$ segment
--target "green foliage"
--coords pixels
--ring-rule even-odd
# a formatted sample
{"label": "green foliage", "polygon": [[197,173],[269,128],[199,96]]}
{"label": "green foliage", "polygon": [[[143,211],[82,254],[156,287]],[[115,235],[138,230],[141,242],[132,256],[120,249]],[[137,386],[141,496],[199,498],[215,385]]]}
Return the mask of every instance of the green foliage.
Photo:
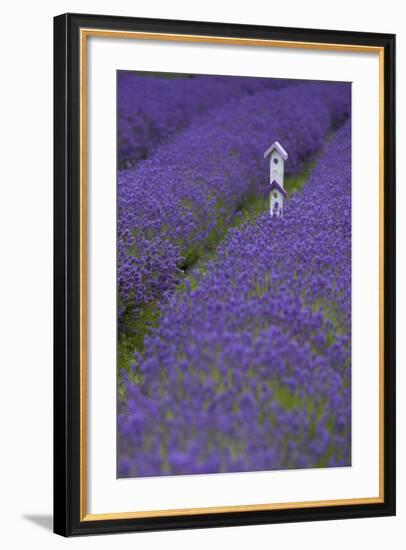
{"label": "green foliage", "polygon": [[309,178],[310,175],[318,160],[314,159],[313,160],[305,164],[303,169],[298,175],[285,177],[284,187],[289,196],[300,191]]}
{"label": "green foliage", "polygon": [[144,349],[144,342],[145,336],[149,333],[152,328],[157,326],[160,313],[158,306],[156,302],[150,302],[142,305],[139,309],[135,317],[133,317],[128,314],[124,316],[123,324],[124,328],[118,336],[117,354],[118,370],[120,381],[122,368],[132,377],[137,381],[141,374],[136,372],[136,364],[134,356],[134,351],[142,352]]}

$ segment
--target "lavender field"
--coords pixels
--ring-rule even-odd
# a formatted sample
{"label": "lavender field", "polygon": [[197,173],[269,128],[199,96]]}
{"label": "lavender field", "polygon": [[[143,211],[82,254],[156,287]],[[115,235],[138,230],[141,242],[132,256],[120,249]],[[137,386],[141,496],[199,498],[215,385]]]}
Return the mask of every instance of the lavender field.
{"label": "lavender field", "polygon": [[[351,89],[349,84],[234,77],[151,75],[121,72],[118,77],[118,202],[117,206],[118,358],[118,477],[126,477],[351,466]],[[269,216],[269,165],[263,153],[277,139],[288,152],[284,185],[287,195],[282,216]]]}

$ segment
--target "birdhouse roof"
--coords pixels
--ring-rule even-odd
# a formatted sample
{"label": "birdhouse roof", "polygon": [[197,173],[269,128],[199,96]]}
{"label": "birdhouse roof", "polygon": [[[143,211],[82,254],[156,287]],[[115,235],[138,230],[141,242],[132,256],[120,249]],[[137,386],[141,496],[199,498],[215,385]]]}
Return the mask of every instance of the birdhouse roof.
{"label": "birdhouse roof", "polygon": [[272,143],[272,144],[266,151],[264,154],[264,158],[266,158],[275,148],[284,160],[287,160],[288,156],[288,154],[280,144],[278,141],[276,141]]}
{"label": "birdhouse roof", "polygon": [[271,190],[276,189],[281,192],[281,194],[285,197],[287,197],[287,193],[280,185],[276,180],[273,180],[270,185],[270,191],[273,191]]}

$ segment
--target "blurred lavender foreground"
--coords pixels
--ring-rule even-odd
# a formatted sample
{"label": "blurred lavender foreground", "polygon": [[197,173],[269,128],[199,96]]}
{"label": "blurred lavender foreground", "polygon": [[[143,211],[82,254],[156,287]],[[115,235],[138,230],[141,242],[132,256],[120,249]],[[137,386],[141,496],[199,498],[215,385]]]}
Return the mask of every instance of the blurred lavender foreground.
{"label": "blurred lavender foreground", "polygon": [[[160,311],[155,323],[133,355],[133,367],[122,371],[123,388],[119,395],[118,438],[118,477],[125,477],[342,466],[351,465],[351,143],[350,108],[350,88],[347,84],[312,83],[286,87],[278,91],[261,90],[195,118],[188,127],[135,169],[118,173],[118,260],[120,320],[136,320],[149,302]],[[261,153],[272,140],[281,139],[289,152],[289,172],[299,174],[306,162],[325,146],[315,169],[301,191],[290,195],[283,218],[270,218],[267,211],[234,227],[233,219],[246,200],[267,195],[267,168]],[[211,260],[185,274],[185,258],[198,257],[214,234],[222,236]],[[343,125],[326,145],[327,134]]]}

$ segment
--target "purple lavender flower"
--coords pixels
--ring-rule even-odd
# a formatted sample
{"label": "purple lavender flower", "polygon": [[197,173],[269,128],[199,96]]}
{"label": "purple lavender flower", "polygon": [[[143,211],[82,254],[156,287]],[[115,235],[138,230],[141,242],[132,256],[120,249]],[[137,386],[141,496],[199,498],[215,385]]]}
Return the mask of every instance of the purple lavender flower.
{"label": "purple lavender flower", "polygon": [[[334,137],[301,192],[292,195],[286,204],[284,218],[270,218],[268,213],[229,231],[214,260],[202,271],[196,268],[193,274],[195,284],[178,293],[168,293],[160,303],[162,315],[158,327],[145,339],[145,352],[135,357],[141,380],[136,382],[124,373],[126,397],[120,404],[118,423],[118,475],[122,477],[343,466],[351,465],[351,131],[349,121]],[[300,151],[319,147],[331,120],[327,115],[322,132],[310,131],[305,140],[298,129],[290,139],[302,145],[303,149],[287,148],[294,162]],[[296,97],[299,104],[296,117],[305,109],[298,98],[306,97],[304,104],[323,112],[323,99],[318,103],[317,86],[310,90],[305,86]],[[242,140],[239,154],[249,159],[255,148],[250,149],[250,139],[256,139],[247,131],[247,141]],[[170,243],[190,227],[179,222],[183,227],[168,228]],[[292,88],[272,94],[272,104],[277,104],[279,92],[287,102]],[[223,184],[224,197],[233,196],[234,188]],[[232,145],[239,135],[226,125]],[[282,139],[285,144],[296,125],[292,124]],[[256,173],[254,160],[247,173]],[[181,175],[176,181],[183,192]],[[309,125],[316,116],[308,114]],[[186,160],[185,173],[192,167]],[[200,238],[192,231],[188,238]]]}
{"label": "purple lavender flower", "polygon": [[118,163],[120,168],[129,167],[146,158],[159,146],[188,125],[195,116],[227,103],[232,99],[240,96],[249,95],[261,90],[270,89],[278,89],[286,86],[292,81],[281,79],[242,77],[203,76],[168,79],[145,75],[130,71],[119,71],[117,75],[118,123]]}
{"label": "purple lavender flower", "polygon": [[310,83],[290,86],[278,91],[263,91],[229,101],[227,105],[197,118],[169,143],[160,147],[149,159],[138,164],[137,169],[120,171],[118,175],[118,273],[119,319],[122,330],[124,318],[129,319],[136,317],[144,304],[158,301],[176,286],[182,274],[181,268],[189,267],[228,227],[239,208],[249,196],[266,194],[268,187],[268,172],[262,157],[264,146],[276,138],[282,141],[290,152],[286,175],[298,173],[306,161],[320,149],[330,128],[349,111],[350,96],[348,84]]}

